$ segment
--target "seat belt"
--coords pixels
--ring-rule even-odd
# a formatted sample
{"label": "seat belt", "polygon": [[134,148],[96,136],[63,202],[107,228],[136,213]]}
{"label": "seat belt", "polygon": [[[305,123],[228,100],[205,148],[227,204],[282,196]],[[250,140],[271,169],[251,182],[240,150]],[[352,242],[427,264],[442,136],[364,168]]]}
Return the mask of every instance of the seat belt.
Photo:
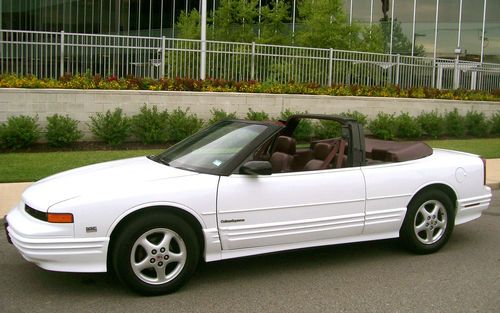
{"label": "seat belt", "polygon": [[342,167],[343,159],[345,151],[346,141],[342,139],[340,139],[340,144],[339,149],[338,156],[335,169],[336,168],[340,168]]}
{"label": "seat belt", "polygon": [[323,163],[319,169],[321,170],[326,169],[333,159],[336,153],[338,152],[340,144],[340,141],[336,141],[331,151],[325,159]]}

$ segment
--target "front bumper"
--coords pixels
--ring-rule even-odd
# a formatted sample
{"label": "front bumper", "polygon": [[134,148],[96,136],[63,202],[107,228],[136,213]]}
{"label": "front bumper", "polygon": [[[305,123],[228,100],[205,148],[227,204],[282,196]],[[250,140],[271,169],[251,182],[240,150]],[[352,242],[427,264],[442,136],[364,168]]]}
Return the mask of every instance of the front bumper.
{"label": "front bumper", "polygon": [[7,229],[8,228],[7,215],[6,216],[5,214],[3,223],[6,235],[7,240],[11,245],[12,243],[12,241],[10,237],[9,233]]}
{"label": "front bumper", "polygon": [[92,238],[74,238],[74,236],[60,235],[62,233],[66,232],[63,228],[69,226],[64,224],[56,225],[35,219],[22,210],[20,205],[9,213],[4,220],[5,226],[8,236],[15,247],[27,261],[34,263],[42,268],[53,271],[74,272],[106,272],[106,265],[107,251],[109,243],[109,238],[96,237]]}

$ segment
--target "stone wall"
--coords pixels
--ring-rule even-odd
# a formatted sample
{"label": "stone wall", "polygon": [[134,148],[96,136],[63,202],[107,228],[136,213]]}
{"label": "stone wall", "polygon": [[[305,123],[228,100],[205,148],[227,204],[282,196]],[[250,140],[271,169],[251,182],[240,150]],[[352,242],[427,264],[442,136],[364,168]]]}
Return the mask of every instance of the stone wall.
{"label": "stone wall", "polygon": [[381,111],[388,113],[394,113],[407,112],[412,115],[417,115],[424,111],[437,110],[442,113],[457,108],[460,113],[464,115],[470,110],[482,112],[487,116],[500,111],[500,102],[465,101],[370,97],[346,97],[303,95],[228,93],[212,92],[208,93],[196,92],[144,91],[86,90],[37,89],[0,89],[0,122],[6,121],[9,116],[22,114],[27,115],[38,115],[42,127],[46,125],[46,117],[57,113],[67,115],[80,121],[80,127],[84,133],[86,138],[91,138],[87,125],[90,115],[119,107],[123,109],[126,114],[133,115],[139,112],[139,108],[145,104],[150,105],[156,105],[161,109],[172,110],[179,107],[183,109],[189,108],[191,112],[196,113],[200,118],[208,119],[212,108],[222,109],[228,112],[236,112],[238,116],[243,118],[251,107],[255,111],[265,111],[272,117],[278,117],[281,111],[288,109],[295,111],[307,111],[311,113],[323,113],[334,114],[357,110],[373,118]]}

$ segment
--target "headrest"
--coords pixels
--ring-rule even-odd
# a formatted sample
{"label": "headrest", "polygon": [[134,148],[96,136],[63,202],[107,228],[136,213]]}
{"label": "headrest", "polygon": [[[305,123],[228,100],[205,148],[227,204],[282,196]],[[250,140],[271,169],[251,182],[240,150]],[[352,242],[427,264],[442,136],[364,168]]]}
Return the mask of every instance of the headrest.
{"label": "headrest", "polygon": [[332,149],[332,147],[330,144],[321,142],[314,145],[313,155],[314,159],[323,160],[325,160]]}
{"label": "headrest", "polygon": [[276,147],[275,152],[280,152],[285,153],[290,155],[294,155],[296,151],[296,142],[293,138],[285,136],[279,136],[276,141]]}

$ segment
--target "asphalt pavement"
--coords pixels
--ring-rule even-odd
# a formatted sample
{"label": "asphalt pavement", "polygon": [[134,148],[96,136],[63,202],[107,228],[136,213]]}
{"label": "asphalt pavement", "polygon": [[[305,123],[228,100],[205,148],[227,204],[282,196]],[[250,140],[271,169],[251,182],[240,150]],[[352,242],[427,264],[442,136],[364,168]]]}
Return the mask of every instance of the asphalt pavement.
{"label": "asphalt pavement", "polygon": [[499,313],[500,304],[500,191],[495,191],[492,205],[480,219],[456,227],[448,244],[440,252],[430,255],[414,255],[401,248],[396,240],[389,240],[332,246],[203,264],[189,283],[175,294],[156,297],[141,297],[130,292],[113,277],[106,274],[82,274],[49,272],[25,261],[6,240],[4,232],[0,233],[0,312],[177,312],[384,312],[492,312]]}

